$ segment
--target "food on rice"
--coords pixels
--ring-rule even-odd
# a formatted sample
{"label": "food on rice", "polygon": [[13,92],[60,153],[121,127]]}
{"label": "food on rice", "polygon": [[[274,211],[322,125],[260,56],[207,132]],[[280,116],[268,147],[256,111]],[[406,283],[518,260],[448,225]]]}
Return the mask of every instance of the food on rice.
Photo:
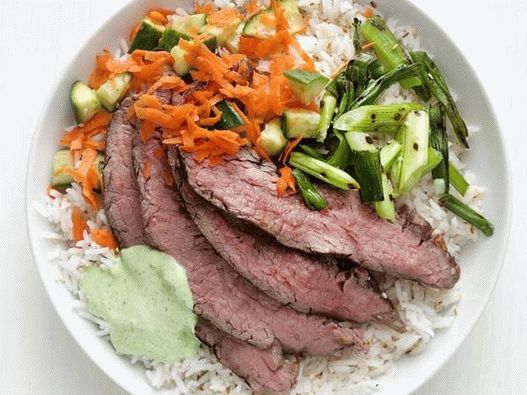
{"label": "food on rice", "polygon": [[[274,0],[269,4],[240,0],[217,0],[199,6],[190,14],[182,10],[150,10],[131,31],[129,44],[121,41],[122,50],[102,52],[87,84],[75,81],[70,97],[78,125],[67,129],[60,143],[65,147],[54,157],[54,177],[44,207],[38,208],[56,229],[45,236],[60,242],[54,257],[66,286],[80,301],[79,314],[95,322],[100,336],[107,336],[117,350],[144,364],[147,378],[154,387],[173,387],[176,393],[263,393],[286,394],[370,392],[376,389],[375,377],[389,371],[397,359],[422,351],[438,329],[450,326],[461,294],[455,287],[460,269],[454,260],[465,243],[478,237],[477,229],[489,237],[493,225],[482,216],[481,190],[459,160],[470,135],[438,66],[420,47],[414,30],[383,19],[376,8],[349,1],[309,0]],[[86,285],[95,272],[107,280],[120,270],[128,246],[150,245],[171,255],[186,272],[192,301],[174,292],[164,302],[191,307],[200,319],[185,327],[186,339],[204,342],[181,359],[160,352],[159,342],[117,340],[114,332],[134,321],[131,313],[117,323],[108,309],[94,308],[95,295]],[[155,280],[151,289],[133,288],[139,301],[156,288],[170,290]],[[163,328],[146,317],[150,334]],[[146,258],[145,267],[158,267]],[[103,293],[112,299],[111,286]]]}

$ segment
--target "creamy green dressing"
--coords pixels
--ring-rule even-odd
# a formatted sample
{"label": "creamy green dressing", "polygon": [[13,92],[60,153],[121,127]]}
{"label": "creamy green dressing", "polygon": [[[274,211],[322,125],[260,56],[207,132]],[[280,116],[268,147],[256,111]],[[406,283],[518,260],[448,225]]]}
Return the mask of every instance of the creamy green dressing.
{"label": "creamy green dressing", "polygon": [[201,344],[194,334],[197,318],[193,312],[193,299],[185,271],[172,257],[145,246],[136,246],[121,251],[120,259],[112,270],[104,270],[94,266],[88,267],[82,274],[80,281],[80,291],[86,302],[89,312],[110,323],[110,340],[115,349],[122,354],[142,356],[170,363],[176,362],[195,354]]}

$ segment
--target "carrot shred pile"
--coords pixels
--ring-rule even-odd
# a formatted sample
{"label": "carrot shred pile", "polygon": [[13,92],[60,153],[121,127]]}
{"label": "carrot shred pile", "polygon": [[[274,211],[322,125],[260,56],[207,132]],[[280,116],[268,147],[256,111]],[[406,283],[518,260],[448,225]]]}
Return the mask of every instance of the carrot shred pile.
{"label": "carrot shred pile", "polygon": [[92,239],[101,247],[107,247],[112,250],[116,250],[118,248],[118,244],[112,232],[105,228],[96,228],[91,230],[91,235]]}
{"label": "carrot shred pile", "polygon": [[232,7],[227,7],[229,8],[224,8],[215,12],[211,13],[207,18],[207,24],[219,27],[225,27],[233,23],[236,19],[240,19],[242,16],[240,12],[236,8]]}
{"label": "carrot shred pile", "polygon": [[71,213],[72,229],[72,236],[74,241],[79,241],[83,239],[83,233],[86,228],[86,222],[82,210],[78,207],[74,206]]}
{"label": "carrot shred pile", "polygon": [[82,150],[82,156],[78,168],[67,168],[59,169],[58,171],[69,175],[78,183],[82,186],[82,190],[83,196],[93,209],[96,210],[99,208],[99,200],[95,190],[97,188],[100,181],[96,170],[93,166],[97,155],[97,151],[90,148]]}
{"label": "carrot shred pile", "polygon": [[111,115],[105,111],[101,111],[85,124],[78,126],[63,135],[60,141],[61,145],[69,147],[75,162],[79,160],[81,152],[84,149],[90,148],[94,150],[105,151],[105,144],[103,138],[106,133],[109,124],[111,120]]}

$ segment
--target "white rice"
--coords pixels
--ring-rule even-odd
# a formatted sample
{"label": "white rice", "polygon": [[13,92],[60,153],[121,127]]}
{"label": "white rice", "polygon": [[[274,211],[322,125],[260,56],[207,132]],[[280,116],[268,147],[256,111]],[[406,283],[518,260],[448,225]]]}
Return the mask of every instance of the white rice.
{"label": "white rice", "polygon": [[[394,302],[406,330],[402,333],[378,324],[365,325],[365,339],[371,344],[368,353],[363,355],[351,349],[339,358],[305,358],[301,360],[298,382],[291,394],[361,394],[374,392],[378,387],[375,378],[390,371],[397,360],[421,353],[439,330],[450,326],[456,316],[456,306],[461,298],[460,290],[441,291],[429,289],[410,281],[400,280],[385,294]],[[74,184],[63,194],[54,190],[36,209],[50,222],[50,231],[42,236],[57,242],[56,250],[48,257],[60,268],[60,280],[75,297],[79,297],[78,282],[81,267],[91,265],[112,266],[116,258],[108,248],[102,248],[92,241],[88,232],[84,232],[84,239],[76,243],[72,241],[71,211],[73,206],[80,207],[89,219],[89,228],[108,226],[103,209],[93,214],[86,205],[78,185]],[[360,14],[364,7],[351,1],[341,0],[299,0],[300,7],[309,18],[309,29],[298,37],[300,44],[313,58],[319,71],[329,76],[340,66],[354,56],[352,23],[354,18],[364,19]],[[144,364],[147,379],[155,388],[170,387],[175,394],[246,394],[250,392],[245,382],[224,367],[204,345],[199,354],[181,363],[171,365],[133,356],[131,362]],[[443,237],[450,253],[456,257],[467,241],[477,239],[478,233],[473,227],[446,211],[435,202],[430,178],[425,178],[419,187],[398,202],[416,210]],[[473,174],[466,171],[465,175],[472,183],[465,197],[457,196],[478,211],[482,211],[482,197],[484,189],[475,185],[476,180]],[[413,28],[399,25],[391,18],[387,23],[408,48],[419,48],[419,41]],[[417,101],[416,96],[395,84],[382,98],[383,102]],[[89,314],[80,300],[75,312],[96,323],[98,335],[107,337],[110,329],[107,323]],[[459,147],[452,145],[450,152],[452,161],[460,169],[464,169]],[[246,0],[213,0],[216,7],[243,6]],[[126,42],[121,40],[115,54],[118,58],[127,52]],[[264,71],[268,65],[262,61],[258,68]],[[185,15],[185,10],[177,9],[179,15]]]}

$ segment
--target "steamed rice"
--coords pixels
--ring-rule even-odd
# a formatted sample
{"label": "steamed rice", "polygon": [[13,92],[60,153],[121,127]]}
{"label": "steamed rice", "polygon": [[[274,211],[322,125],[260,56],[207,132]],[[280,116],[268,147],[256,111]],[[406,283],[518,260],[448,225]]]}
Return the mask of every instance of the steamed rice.
{"label": "steamed rice", "polygon": [[[449,327],[456,317],[456,307],[461,298],[460,290],[441,291],[429,289],[411,281],[399,280],[385,294],[393,302],[406,329],[403,334],[379,324],[365,325],[365,339],[371,344],[368,353],[363,354],[351,349],[338,358],[311,357],[300,359],[300,373],[293,394],[356,394],[371,393],[378,388],[375,378],[392,370],[396,360],[422,352],[438,330]],[[89,229],[108,226],[104,210],[93,213],[85,203],[79,186],[75,183],[63,193],[52,190],[43,203],[37,205],[37,209],[50,223],[50,231],[42,236],[56,242],[56,248],[48,258],[59,267],[60,280],[75,297],[79,298],[78,285],[81,267],[91,265],[111,267],[116,258],[109,249],[98,246],[91,238],[89,232],[84,231],[84,239],[76,243],[72,241],[71,211],[73,206],[80,207],[87,217]],[[364,7],[351,1],[339,0],[299,0],[300,7],[309,18],[309,29],[297,39],[314,60],[318,69],[328,76],[355,55],[352,40],[354,18],[364,19],[360,14]],[[155,388],[170,387],[175,394],[206,394],[215,393],[244,394],[251,392],[245,382],[222,365],[207,347],[203,346],[198,355],[177,364],[167,364],[134,356],[130,362],[144,364],[147,379]],[[429,175],[413,191],[398,202],[416,210],[443,237],[450,253],[456,257],[465,243],[478,237],[478,232],[471,226],[445,210],[435,202]],[[389,19],[388,24],[407,48],[416,49],[420,45],[414,28],[397,25],[396,21]],[[478,211],[482,211],[482,200],[483,189],[474,185],[475,179],[473,174],[466,171],[465,175],[471,182],[471,186],[463,201]],[[386,92],[380,101],[387,103],[418,100],[411,91],[404,90],[397,84]],[[89,314],[80,299],[75,312],[95,323],[98,335],[108,337],[109,327],[107,323]],[[452,145],[450,151],[451,159],[458,168],[464,169],[459,147]],[[242,6],[246,0],[214,0],[217,7]],[[127,52],[126,42],[121,40],[115,54],[117,59]],[[265,70],[266,65],[263,61],[257,68]],[[178,14],[185,14],[184,10],[178,9]]]}

